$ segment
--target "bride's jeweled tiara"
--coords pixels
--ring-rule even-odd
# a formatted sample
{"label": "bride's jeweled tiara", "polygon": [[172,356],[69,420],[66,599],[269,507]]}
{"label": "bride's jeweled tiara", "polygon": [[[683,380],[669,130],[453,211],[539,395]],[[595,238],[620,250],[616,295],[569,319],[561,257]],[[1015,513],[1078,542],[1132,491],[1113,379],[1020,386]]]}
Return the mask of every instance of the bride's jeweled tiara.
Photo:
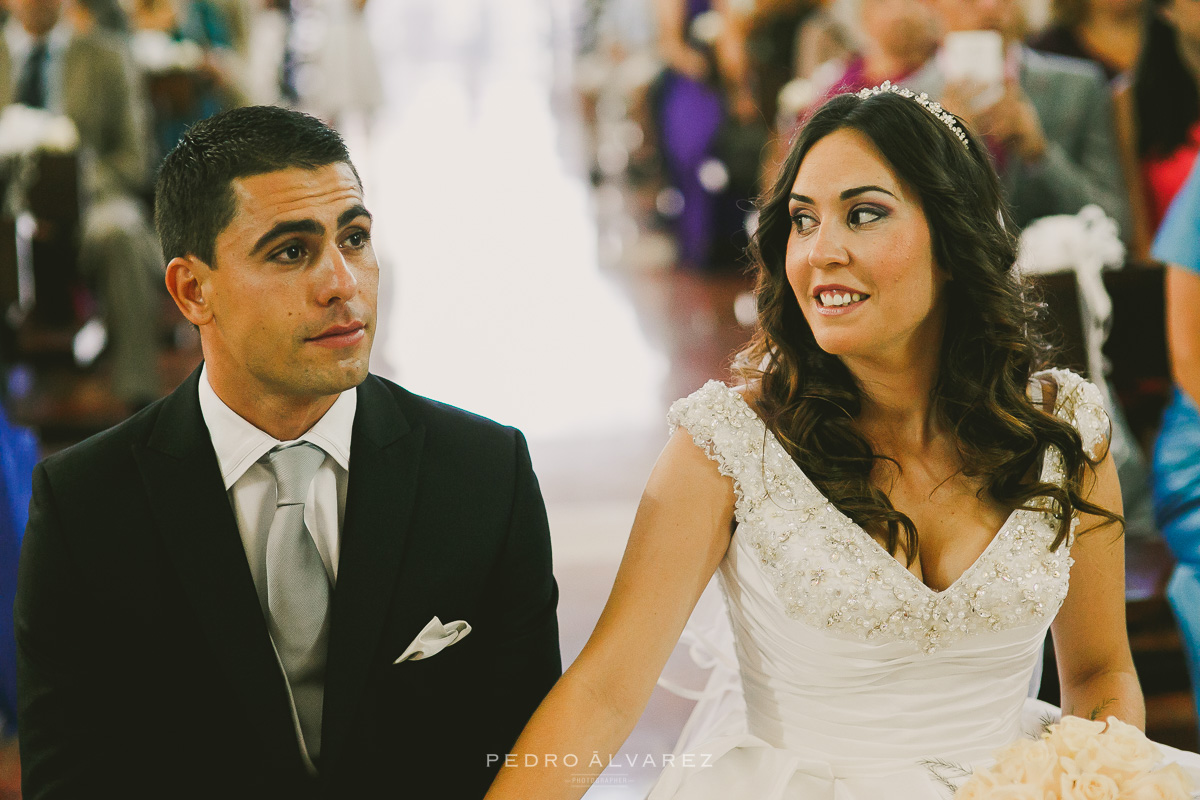
{"label": "bride's jeweled tiara", "polygon": [[962,143],[964,147],[969,148],[968,140],[964,130],[958,123],[957,118],[936,101],[931,101],[926,93],[917,94],[906,88],[894,85],[890,81],[886,81],[880,85],[870,88],[865,88],[856,93],[861,100],[883,93],[891,93],[913,100],[921,105],[949,128]]}

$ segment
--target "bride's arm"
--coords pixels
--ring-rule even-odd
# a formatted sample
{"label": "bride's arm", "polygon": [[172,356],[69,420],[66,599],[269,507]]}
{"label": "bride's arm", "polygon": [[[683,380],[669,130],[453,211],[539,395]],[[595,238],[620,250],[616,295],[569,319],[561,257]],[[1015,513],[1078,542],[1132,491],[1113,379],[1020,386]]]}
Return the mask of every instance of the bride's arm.
{"label": "bride's arm", "polygon": [[[1092,530],[1102,522],[1102,518],[1083,514],[1078,527],[1079,537],[1070,550],[1075,562],[1071,570],[1068,595],[1052,626],[1060,682],[1063,714],[1101,720],[1111,715],[1144,730],[1145,724],[1144,701],[1134,666],[1127,635],[1125,609],[1125,544],[1118,525],[1109,525]],[[1089,468],[1085,486],[1087,499],[1103,508],[1118,513],[1122,511],[1119,482],[1111,454],[1093,470]]]}
{"label": "bride's arm", "polygon": [[732,484],[683,429],[678,429],[662,452],[645,488],[614,586],[601,616],[585,648],[539,706],[516,743],[508,766],[502,767],[485,800],[565,800],[582,796],[591,783],[579,777],[599,775],[603,766],[589,766],[594,752],[605,765],[627,738],[646,705],[657,680],[698,599],[728,548],[735,498]]}

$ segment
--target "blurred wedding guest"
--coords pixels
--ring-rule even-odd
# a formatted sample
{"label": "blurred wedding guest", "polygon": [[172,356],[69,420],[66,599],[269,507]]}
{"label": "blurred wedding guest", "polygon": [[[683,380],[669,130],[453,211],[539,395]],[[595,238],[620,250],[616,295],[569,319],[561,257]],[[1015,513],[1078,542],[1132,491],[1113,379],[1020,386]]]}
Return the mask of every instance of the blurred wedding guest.
{"label": "blurred wedding guest", "polygon": [[1200,149],[1200,6],[1195,0],[1148,0],[1143,17],[1145,45],[1129,80],[1120,83],[1114,96],[1123,163],[1129,187],[1134,224],[1132,242],[1133,256],[1142,259],[1147,257],[1150,243],[1161,224],[1168,207],[1184,182]]}
{"label": "blurred wedding guest", "polygon": [[211,0],[187,0],[179,4],[174,0],[132,0],[132,14],[134,25],[138,30],[150,30],[164,32],[176,40],[189,39],[204,47],[219,46],[229,46],[231,42],[229,26],[223,6]]}
{"label": "blurred wedding guest", "polygon": [[746,3],[743,12],[747,32],[746,47],[748,67],[752,74],[755,104],[763,119],[774,120],[777,114],[777,101],[781,88],[794,78],[799,57],[800,38],[798,34],[804,23],[821,6],[814,0],[757,0],[752,4]]}
{"label": "blurred wedding guest", "polygon": [[[93,282],[107,321],[112,361],[112,389],[116,395],[134,408],[158,396],[155,342],[157,307],[156,285],[161,281],[160,258],[140,197],[148,188],[149,166],[141,84],[123,51],[103,30],[74,30],[63,16],[64,0],[9,0],[11,16],[0,39],[0,100],[5,105],[16,102],[67,116],[77,128],[85,155],[80,161],[80,181],[84,197],[79,256],[81,272]],[[92,7],[91,0],[71,0],[84,13]]]}
{"label": "blurred wedding guest", "polygon": [[855,52],[846,59],[828,64],[838,72],[822,93],[816,105],[835,94],[856,91],[886,82],[901,83],[912,73],[927,62],[936,50],[938,42],[937,20],[923,0],[838,0],[844,18],[853,22],[858,42]]}
{"label": "blurred wedding guest", "polygon": [[229,45],[238,53],[244,56],[247,50],[250,32],[250,22],[253,10],[252,5],[253,0],[213,0],[214,4],[224,17]]}
{"label": "blurred wedding guest", "polygon": [[191,124],[228,108],[246,104],[242,60],[234,47],[232,28],[227,12],[228,4],[210,0],[133,0],[132,22],[136,30],[135,51],[141,67],[148,75],[155,109],[154,128],[160,158],[171,150]]}
{"label": "blurred wedding guest", "polygon": [[1101,68],[1110,82],[1120,74],[1131,70],[1138,57],[1142,38],[1141,11],[1145,0],[1054,0],[1052,7],[1053,22],[1050,26],[1030,39],[1028,44],[1036,50],[1095,61]]}
{"label": "blurred wedding guest", "polygon": [[[654,102],[661,150],[675,199],[673,210],[681,265],[694,270],[735,262],[744,244],[743,214],[738,207],[738,192],[730,183],[734,177],[719,148],[728,144],[758,154],[765,142],[765,128],[756,149],[735,141],[739,130],[747,131],[760,116],[755,106],[745,51],[745,20],[731,10],[729,0],[656,0],[660,56],[667,66],[656,89]],[[742,186],[744,199],[753,193],[758,175],[757,158],[749,170],[749,187]]]}
{"label": "blurred wedding guest", "polygon": [[784,93],[799,92],[781,103],[778,134],[773,140],[762,183],[766,187],[773,183],[777,167],[783,163],[795,132],[809,113],[834,95],[879,85],[886,81],[901,83],[928,60],[938,47],[938,29],[936,19],[923,0],[835,0],[830,11],[857,44],[853,49],[820,65],[808,79],[799,74]]}
{"label": "blurred wedding guest", "polygon": [[126,41],[131,31],[129,19],[119,0],[74,0],[67,3],[65,9],[67,19],[74,30],[81,33],[92,31],[105,32]]}
{"label": "blurred wedding guest", "polygon": [[1157,523],[1178,564],[1166,592],[1179,621],[1191,672],[1193,688],[1200,708],[1200,314],[1196,314],[1200,304],[1200,166],[1198,162],[1172,204],[1153,245],[1153,257],[1168,264],[1165,284],[1168,350],[1175,387],[1172,399],[1165,411],[1154,454],[1154,498]]}
{"label": "blurred wedding guest", "polygon": [[812,77],[821,65],[835,60],[847,58],[854,50],[854,39],[855,23],[846,21],[854,16],[842,13],[839,0],[820,0],[802,21],[797,32],[796,77],[806,79]]}
{"label": "blurred wedding guest", "polygon": [[[1025,23],[1018,0],[924,0],[937,17],[943,32],[942,48],[924,65],[904,81],[912,91],[926,92],[983,134],[995,160],[1003,191],[1019,229],[1044,216],[1076,213],[1089,203],[1098,205],[1117,222],[1125,239],[1131,228],[1127,190],[1118,157],[1109,91],[1100,68],[1088,61],[1040,53],[1021,44]],[[985,87],[973,82],[947,79],[947,70],[957,75],[958,64],[945,44],[954,33],[982,31],[999,33],[995,84]],[[965,53],[972,69],[981,59],[981,52]]]}

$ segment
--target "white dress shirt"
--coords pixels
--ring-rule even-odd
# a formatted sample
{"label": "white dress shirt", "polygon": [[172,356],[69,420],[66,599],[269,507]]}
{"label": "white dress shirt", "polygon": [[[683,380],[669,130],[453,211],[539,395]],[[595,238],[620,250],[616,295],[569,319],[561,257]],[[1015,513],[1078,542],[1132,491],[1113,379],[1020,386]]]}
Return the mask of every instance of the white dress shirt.
{"label": "white dress shirt", "polygon": [[[314,476],[305,504],[304,521],[316,544],[332,586],[336,584],[341,527],[344,520],[352,430],[357,404],[357,389],[345,390],[316,424],[297,439],[287,442],[278,440],[254,426],[228,407],[212,390],[205,366],[200,377],[198,390],[201,412],[215,450],[224,485],[232,507],[264,617],[269,620],[266,572],[267,537],[276,508],[277,486],[272,472],[260,461],[266,453],[279,446],[304,441],[317,446],[327,455]],[[288,685],[289,702],[303,762],[310,773],[315,774],[316,770],[305,742],[291,689]]]}
{"label": "white dress shirt", "polygon": [[[46,36],[48,54],[45,69],[46,110],[58,114],[63,114],[63,96],[62,75],[64,54],[71,40],[71,29],[65,19],[59,21]],[[29,54],[34,44],[34,39],[15,18],[10,17],[3,30],[9,52],[12,73],[14,96],[17,84]]]}
{"label": "white dress shirt", "polygon": [[275,511],[277,492],[274,476],[260,460],[269,451],[281,445],[304,441],[319,447],[327,455],[312,481],[304,511],[304,521],[316,544],[332,584],[336,585],[340,536],[345,510],[352,430],[357,404],[356,388],[344,391],[320,420],[296,440],[283,443],[254,426],[228,407],[211,388],[205,366],[199,380],[199,399],[202,415],[209,432],[263,611],[267,614],[266,575],[266,539]]}

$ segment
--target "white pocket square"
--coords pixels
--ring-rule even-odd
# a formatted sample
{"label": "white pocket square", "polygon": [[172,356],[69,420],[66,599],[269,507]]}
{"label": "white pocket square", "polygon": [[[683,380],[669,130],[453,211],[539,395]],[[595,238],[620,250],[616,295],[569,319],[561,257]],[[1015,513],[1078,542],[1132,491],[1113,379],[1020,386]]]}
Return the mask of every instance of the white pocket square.
{"label": "white pocket square", "polygon": [[447,647],[459,641],[471,632],[471,625],[462,619],[444,624],[435,615],[402,654],[393,664],[398,664],[407,660],[421,660],[437,654]]}

